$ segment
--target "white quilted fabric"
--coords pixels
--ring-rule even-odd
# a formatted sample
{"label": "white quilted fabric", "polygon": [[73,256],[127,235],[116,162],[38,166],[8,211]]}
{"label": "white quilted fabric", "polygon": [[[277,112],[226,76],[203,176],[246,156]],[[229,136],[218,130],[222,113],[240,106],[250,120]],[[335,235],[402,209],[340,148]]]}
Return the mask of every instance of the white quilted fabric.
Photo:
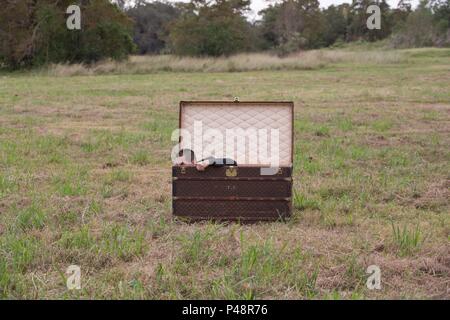
{"label": "white quilted fabric", "polygon": [[[246,103],[207,105],[199,103],[183,105],[181,112],[181,127],[190,133],[190,141],[184,137],[180,144],[180,148],[191,148],[196,153],[197,159],[210,156],[231,158],[237,161],[239,165],[271,165],[288,166],[292,165],[292,106],[288,105],[258,104],[244,104]],[[278,156],[278,165],[271,157]],[[275,132],[278,131],[278,139]],[[232,139],[234,133],[237,136]],[[278,149],[276,146],[278,140]],[[253,137],[249,138],[252,133]]]}

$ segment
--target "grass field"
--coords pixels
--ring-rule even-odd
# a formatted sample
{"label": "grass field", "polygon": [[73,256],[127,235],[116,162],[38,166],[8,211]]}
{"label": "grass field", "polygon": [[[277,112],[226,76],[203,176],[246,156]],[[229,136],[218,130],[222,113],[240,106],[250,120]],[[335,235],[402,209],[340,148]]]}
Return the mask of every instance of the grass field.
{"label": "grass field", "polygon": [[[67,76],[63,72],[0,73],[0,298],[147,298],[151,299],[188,298],[288,299],[295,298],[355,299],[374,298],[450,298],[450,49],[419,49],[414,50],[377,52],[377,59],[367,59],[365,53],[340,59],[329,59],[310,68],[237,72],[158,72],[146,74],[115,74]],[[172,219],[171,212],[170,134],[178,125],[178,101],[183,100],[232,100],[235,95],[244,100],[293,100],[295,104],[295,183],[294,216],[290,221],[250,225],[202,223],[188,224]],[[81,266],[82,290],[66,290],[66,268],[72,264]],[[368,290],[366,268],[373,263],[381,268],[381,290]]]}

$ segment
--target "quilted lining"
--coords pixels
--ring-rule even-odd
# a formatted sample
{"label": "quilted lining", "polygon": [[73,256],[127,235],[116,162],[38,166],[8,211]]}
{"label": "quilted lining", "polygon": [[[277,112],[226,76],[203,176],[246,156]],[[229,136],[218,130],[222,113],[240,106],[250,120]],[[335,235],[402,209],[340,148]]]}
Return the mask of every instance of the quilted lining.
{"label": "quilted lining", "polygon": [[[181,107],[181,126],[191,134],[190,148],[197,154],[204,158],[208,156],[227,157],[235,159],[239,165],[266,165],[271,164],[264,157],[265,153],[271,154],[271,129],[277,129],[279,136],[279,166],[292,166],[292,106],[284,104],[277,105],[271,104],[247,104],[243,102],[235,104],[222,104],[206,105],[190,103]],[[226,129],[235,130],[239,128],[245,130],[253,130],[259,134],[256,141],[245,137],[245,147],[244,149],[242,133],[235,141],[232,156],[227,151],[226,143],[231,150],[231,144],[226,141]],[[223,136],[222,140],[211,137],[204,140],[200,136],[205,137],[205,133],[209,129],[214,129]],[[201,121],[202,131],[194,137],[194,127],[195,121]],[[181,148],[189,147],[188,141],[181,141]],[[268,140],[267,147],[259,143],[262,140]],[[267,137],[262,134],[261,129],[266,129]]]}

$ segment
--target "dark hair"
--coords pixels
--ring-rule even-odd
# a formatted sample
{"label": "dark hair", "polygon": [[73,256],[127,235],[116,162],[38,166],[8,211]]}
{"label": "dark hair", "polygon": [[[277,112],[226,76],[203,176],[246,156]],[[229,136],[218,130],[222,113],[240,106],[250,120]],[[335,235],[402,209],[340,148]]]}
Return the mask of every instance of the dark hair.
{"label": "dark hair", "polygon": [[179,155],[181,158],[181,156],[185,157],[188,161],[192,162],[196,160],[194,151],[193,151],[190,149],[182,149],[179,151]]}

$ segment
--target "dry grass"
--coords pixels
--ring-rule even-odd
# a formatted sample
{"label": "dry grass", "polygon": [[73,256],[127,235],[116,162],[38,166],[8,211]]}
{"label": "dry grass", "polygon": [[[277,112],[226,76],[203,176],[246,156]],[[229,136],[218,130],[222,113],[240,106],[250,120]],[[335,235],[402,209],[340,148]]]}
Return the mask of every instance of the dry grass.
{"label": "dry grass", "polygon": [[[362,298],[449,298],[450,272],[450,206],[449,202],[450,170],[450,50],[424,50],[394,51],[385,61],[378,51],[372,55],[338,51],[322,52],[334,64],[311,70],[227,72],[163,72],[151,74],[64,76],[65,67],[58,77],[39,74],[3,74],[0,81],[0,298],[105,298],[109,299],[226,298],[252,299],[275,298],[357,299]],[[291,100],[295,102],[294,215],[291,221],[250,225],[201,223],[187,224],[171,218],[170,133],[178,126],[178,101],[183,100],[231,100],[234,95],[246,100]],[[70,264],[80,265],[82,275],[82,291],[68,291],[65,285],[64,272]],[[381,290],[368,290],[366,268],[373,263],[381,268]],[[414,63],[395,64],[397,55],[406,57]],[[142,65],[157,57],[143,57]],[[80,72],[74,65],[72,72]]]}
{"label": "dry grass", "polygon": [[87,66],[80,64],[67,65],[61,64],[51,65],[47,71],[50,76],[65,76],[111,74],[144,74],[164,71],[179,72],[238,72],[272,70],[310,70],[322,68],[332,63],[382,64],[402,63],[406,61],[406,56],[398,51],[385,51],[367,52],[363,51],[355,52],[340,50],[313,50],[290,55],[286,57],[280,57],[266,53],[239,54],[230,57],[208,58],[179,57],[170,55],[150,56],[131,56],[128,61],[121,62],[109,61],[103,61],[91,66]]}

